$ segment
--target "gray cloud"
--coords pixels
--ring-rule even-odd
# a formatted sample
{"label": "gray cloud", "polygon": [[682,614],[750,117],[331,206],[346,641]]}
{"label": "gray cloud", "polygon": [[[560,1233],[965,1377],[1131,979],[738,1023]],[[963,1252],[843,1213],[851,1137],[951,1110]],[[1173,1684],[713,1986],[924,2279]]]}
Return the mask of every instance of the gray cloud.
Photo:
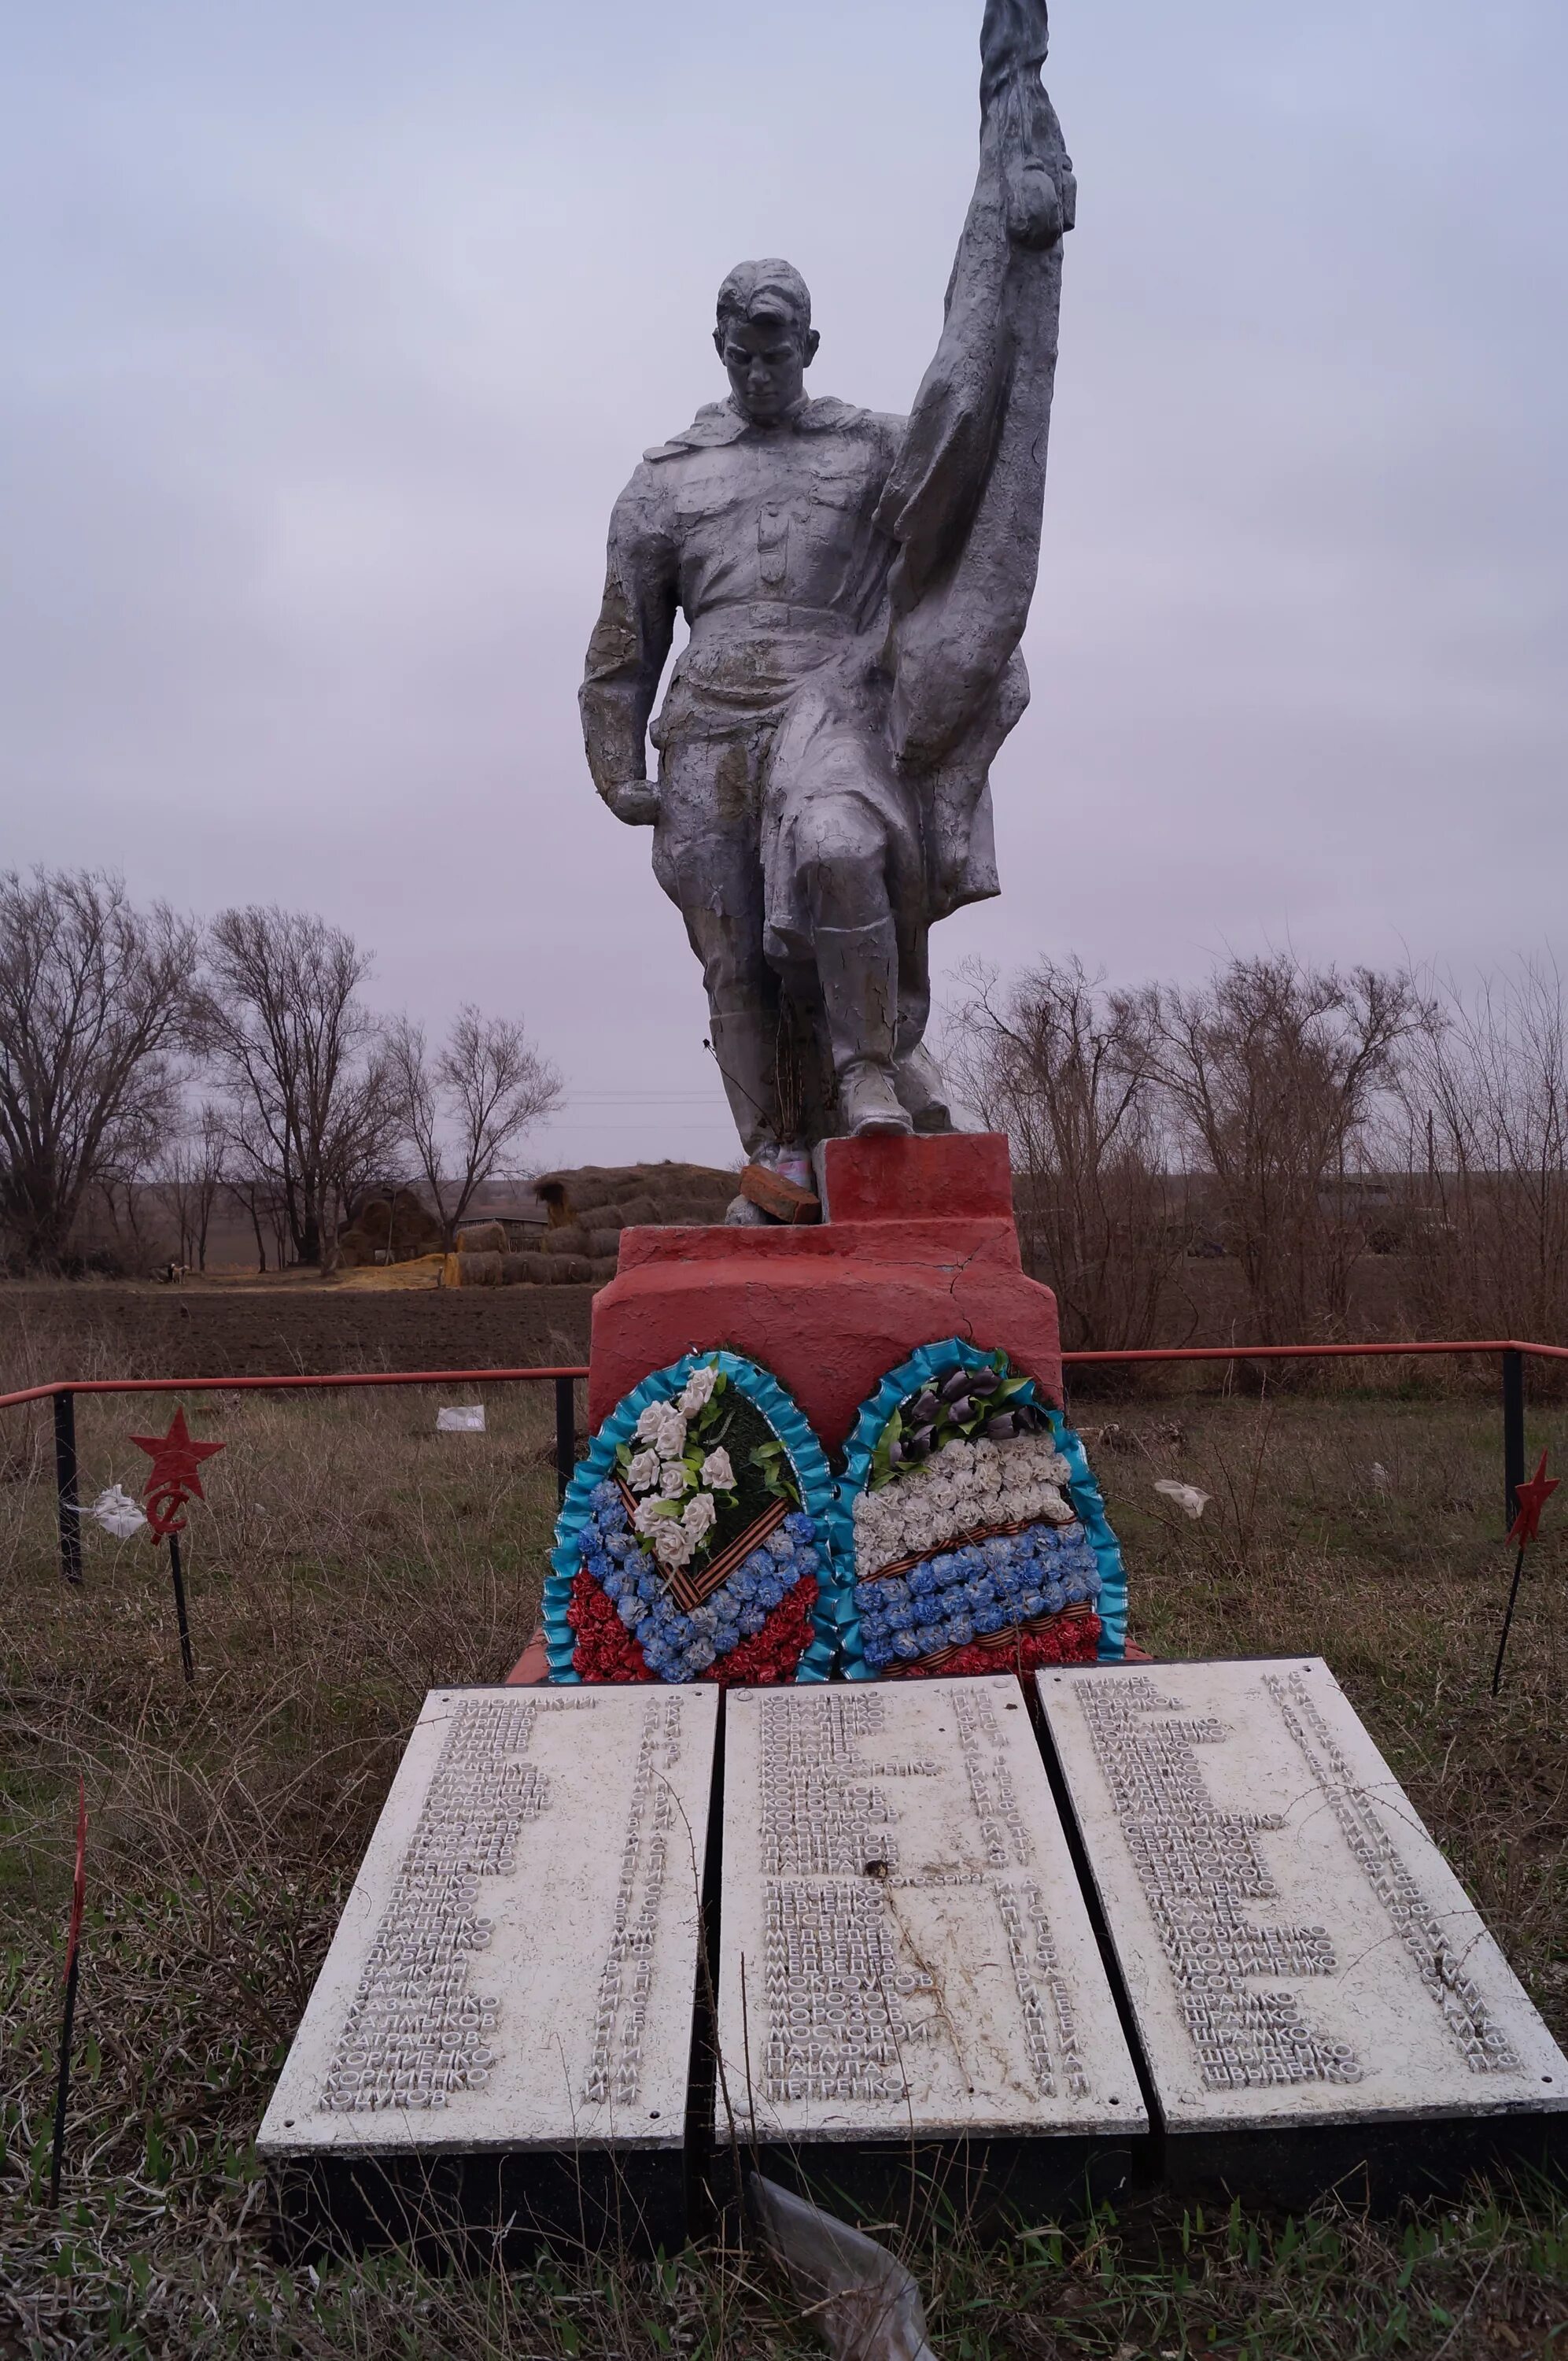
{"label": "gray cloud", "polygon": [[[743,13],[712,0],[659,15],[614,0],[567,12],[478,1],[126,8],[71,1],[27,14],[0,110],[5,351],[0,368],[0,761],[10,858],[121,862],[136,885],[200,906],[273,896],[322,908],[378,946],[379,996],[440,1016],[462,997],[526,1013],[576,1085],[550,1154],[729,1153],[693,962],[647,868],[647,840],[608,820],[583,771],[573,703],[610,501],[639,452],[718,390],[706,332],[717,280],[740,253],[786,251],[811,277],[825,333],[819,389],[902,408],[927,358],[972,165],[974,0]],[[1050,72],[1084,192],[1069,261],[1042,587],[1027,644],[1036,702],[998,765],[1003,902],[962,914],[938,939],[946,961],[1073,948],[1127,979],[1285,936],[1323,956],[1483,961],[1556,935],[1564,853],[1563,170],[1556,114],[1568,29],[1554,5],[1331,2],[1307,15],[1225,1],[1062,0]]]}

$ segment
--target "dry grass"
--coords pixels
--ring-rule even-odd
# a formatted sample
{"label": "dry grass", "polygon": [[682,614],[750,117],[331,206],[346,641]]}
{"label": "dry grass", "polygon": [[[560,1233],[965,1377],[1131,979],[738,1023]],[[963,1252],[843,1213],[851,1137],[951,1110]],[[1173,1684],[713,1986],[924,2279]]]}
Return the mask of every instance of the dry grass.
{"label": "dry grass", "polygon": [[[548,1398],[495,1389],[486,1438],[436,1437],[428,1394],[205,1400],[192,1422],[228,1440],[194,1520],[190,1570],[198,1683],[183,1687],[162,1558],[90,1531],[87,1588],[71,1595],[57,1583],[47,1459],[16,1425],[0,1503],[6,1605],[0,1799],[0,1969],[5,2032],[0,2354],[298,2356],[786,2356],[813,2349],[755,2261],[712,2245],[656,2268],[615,2262],[465,2278],[388,2262],[287,2273],[268,2257],[252,2136],[405,1736],[431,1684],[498,1677],[532,1628],[552,1506]],[[1347,1398],[1119,1407],[1124,1449],[1099,1457],[1132,1563],[1139,1636],[1168,1654],[1314,1649],[1327,1654],[1561,2037],[1568,2023],[1563,1520],[1531,1570],[1501,1702],[1486,1693],[1508,1569],[1498,1542],[1497,1423],[1487,1404]],[[1548,2191],[1478,2191],[1465,2205],[1389,2224],[1328,2212],[1291,2225],[1250,2216],[1186,2221],[1154,2205],[984,2257],[955,2228],[911,2257],[929,2294],[934,2341],[944,2356],[1519,2356],[1568,2346],[1568,2211]],[[43,2203],[71,1811],[80,1770],[92,1808],[92,1877],[65,2202],[58,2218]],[[163,1421],[115,1403],[82,1405],[82,1452],[90,1486],[137,1478],[126,1429]],[[1172,1472],[1216,1495],[1201,1524],[1167,1510],[1151,1480]],[[1542,1419],[1540,1441],[1568,1442],[1562,1411]]]}

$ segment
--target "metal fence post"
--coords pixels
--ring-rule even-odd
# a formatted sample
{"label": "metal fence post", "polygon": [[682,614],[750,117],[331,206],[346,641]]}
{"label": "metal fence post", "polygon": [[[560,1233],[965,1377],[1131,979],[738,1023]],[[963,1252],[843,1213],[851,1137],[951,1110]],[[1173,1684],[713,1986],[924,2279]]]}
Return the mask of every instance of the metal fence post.
{"label": "metal fence post", "polygon": [[570,1378],[557,1377],[554,1381],[555,1407],[555,1458],[558,1495],[564,1500],[571,1480],[576,1462],[576,1428],[575,1381]]}
{"label": "metal fence post", "polygon": [[53,1396],[53,1413],[60,1563],[64,1580],[80,1585],[83,1580],[80,1505],[78,1496],[78,1467],[73,1391],[63,1386]]}
{"label": "metal fence post", "polygon": [[1518,1488],[1525,1477],[1525,1430],[1524,1354],[1515,1346],[1508,1346],[1501,1355],[1506,1525],[1511,1527],[1518,1513]]}

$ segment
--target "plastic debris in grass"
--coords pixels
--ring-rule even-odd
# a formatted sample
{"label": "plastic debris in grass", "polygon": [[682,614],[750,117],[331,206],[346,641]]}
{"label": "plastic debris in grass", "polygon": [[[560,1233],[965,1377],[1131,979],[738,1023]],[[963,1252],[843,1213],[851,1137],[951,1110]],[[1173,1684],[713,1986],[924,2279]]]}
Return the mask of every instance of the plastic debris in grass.
{"label": "plastic debris in grass", "polygon": [[444,1407],[437,1409],[436,1428],[437,1433],[482,1433],[486,1432],[486,1410],[483,1404]]}
{"label": "plastic debris in grass", "polygon": [[93,1502],[81,1510],[82,1516],[93,1519],[105,1532],[120,1539],[129,1538],[141,1530],[148,1521],[141,1508],[117,1483],[103,1491]]}
{"label": "plastic debris in grass", "polygon": [[765,2244],[782,2268],[809,2324],[839,2361],[938,2361],[927,2338],[923,2303],[918,2285],[907,2268],[876,2241],[770,2180],[753,2173],[747,2181],[751,2215]]}
{"label": "plastic debris in grass", "polygon": [[1169,1478],[1155,1480],[1153,1489],[1180,1507],[1189,1518],[1195,1521],[1201,1518],[1212,1497],[1195,1487]]}

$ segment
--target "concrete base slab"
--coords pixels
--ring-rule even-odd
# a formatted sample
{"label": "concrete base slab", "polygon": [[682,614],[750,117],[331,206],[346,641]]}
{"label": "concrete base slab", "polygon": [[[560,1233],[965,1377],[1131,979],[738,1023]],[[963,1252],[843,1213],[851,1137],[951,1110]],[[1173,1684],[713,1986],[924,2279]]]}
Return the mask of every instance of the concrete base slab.
{"label": "concrete base slab", "polygon": [[705,1688],[550,1690],[536,1696],[506,1688],[433,1691],[410,1741],[266,2117],[258,2144],[273,2182],[280,2227],[292,2241],[448,2238],[516,2217],[512,2246],[549,2234],[576,2244],[641,2237],[657,2246],[681,2226],[685,2121],[718,1698]]}
{"label": "concrete base slab", "polygon": [[[946,2141],[760,2144],[754,2154],[761,2172],[856,2225],[896,2224],[910,2235],[968,2234],[982,2243],[1000,2243],[1025,2226],[1086,2219],[1099,2205],[1124,2203],[1133,2182],[1135,2148],[1101,2137],[973,2138]],[[732,2199],[733,2158],[719,2156],[713,2179],[725,2200]],[[751,2169],[753,2150],[741,2148],[741,2169]]]}
{"label": "concrete base slab", "polygon": [[818,2191],[855,2185],[885,2206],[927,2167],[970,2189],[994,2172],[991,2212],[1005,2211],[1004,2184],[1025,2210],[1125,2178],[1128,2149],[1147,2129],[1139,2087],[1016,1679],[1004,1676],[730,1695],[727,1710],[716,2151],[758,2147]]}
{"label": "concrete base slab", "polygon": [[1486,2162],[1539,2162],[1568,2129],[1568,2064],[1327,1667],[1317,1658],[1042,1671],[1037,1692],[1164,2129],[1164,2177],[1175,2194],[1243,2195],[1297,2206],[1344,2182],[1377,2202],[1446,2187]]}

